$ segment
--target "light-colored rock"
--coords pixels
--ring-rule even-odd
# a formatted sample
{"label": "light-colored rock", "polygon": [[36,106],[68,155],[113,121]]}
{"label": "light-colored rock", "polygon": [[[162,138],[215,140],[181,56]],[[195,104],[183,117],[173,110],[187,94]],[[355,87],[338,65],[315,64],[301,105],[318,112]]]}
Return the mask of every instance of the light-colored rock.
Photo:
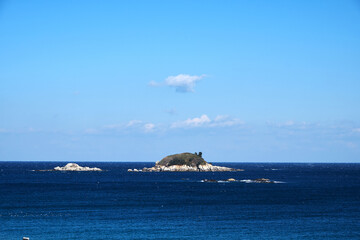
{"label": "light-colored rock", "polygon": [[203,179],[205,180],[201,180],[201,182],[207,182],[218,183],[219,181],[218,180],[210,179]]}
{"label": "light-colored rock", "polygon": [[256,179],[248,179],[240,180],[240,182],[249,183],[280,183],[282,182],[274,181],[269,179],[263,178],[260,178]]}
{"label": "light-colored rock", "polygon": [[261,178],[257,178],[259,179],[255,179],[254,182],[257,183],[274,183],[274,181],[269,180],[271,179]]}
{"label": "light-colored rock", "polygon": [[[194,154],[186,152],[184,153],[170,155],[155,163],[155,166],[148,168],[139,169],[139,171],[148,172],[214,172],[237,171],[243,171],[243,169],[237,169],[225,167],[218,166],[214,166],[211,164],[206,162],[202,157],[202,153],[197,154],[197,153]],[[136,169],[131,170],[136,172]]]}
{"label": "light-colored rock", "polygon": [[230,171],[244,171],[241,169],[235,169],[226,167],[214,166],[212,164],[206,163],[207,164],[197,166],[179,165],[166,166],[162,166],[157,164],[153,167],[149,168],[143,168],[142,171],[145,172],[209,172]]}
{"label": "light-colored rock", "polygon": [[202,182],[209,182],[222,183],[233,182],[237,182],[237,180],[233,178],[230,178],[226,180],[222,180],[206,179],[200,181]]}
{"label": "light-colored rock", "polygon": [[94,167],[95,168],[85,167],[79,166],[78,164],[74,163],[69,163],[64,166],[65,167],[60,167],[58,166],[53,169],[56,171],[102,171],[102,169]]}

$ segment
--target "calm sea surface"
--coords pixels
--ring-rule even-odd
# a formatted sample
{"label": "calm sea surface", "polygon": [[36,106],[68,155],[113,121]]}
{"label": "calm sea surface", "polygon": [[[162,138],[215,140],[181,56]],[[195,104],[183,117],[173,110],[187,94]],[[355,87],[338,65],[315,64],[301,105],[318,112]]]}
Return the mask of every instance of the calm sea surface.
{"label": "calm sea surface", "polygon": [[[102,172],[44,172],[30,171],[36,169],[50,169],[67,163],[47,162],[0,162],[0,240],[21,239],[26,235],[30,240],[43,239],[186,239],[291,239],[360,239],[360,164],[295,164],[223,163],[219,165],[245,169],[245,172],[205,173],[163,173],[139,173],[127,172],[128,168],[150,167],[154,163],[78,163],[83,166],[96,166],[108,171]],[[284,183],[268,184],[235,182],[225,183],[211,183],[201,182],[202,178],[219,180],[228,178],[245,179],[267,178]]]}

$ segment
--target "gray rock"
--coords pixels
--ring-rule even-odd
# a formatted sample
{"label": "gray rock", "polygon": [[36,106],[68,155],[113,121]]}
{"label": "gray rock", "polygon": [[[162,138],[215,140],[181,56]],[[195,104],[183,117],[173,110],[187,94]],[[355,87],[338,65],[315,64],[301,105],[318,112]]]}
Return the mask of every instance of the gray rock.
{"label": "gray rock", "polygon": [[169,166],[155,165],[154,167],[148,168],[143,168],[142,171],[145,172],[215,172],[236,171],[244,171],[241,169],[237,169],[225,167],[218,166],[214,166],[211,164],[207,163],[203,165],[194,166],[182,165],[173,165]]}

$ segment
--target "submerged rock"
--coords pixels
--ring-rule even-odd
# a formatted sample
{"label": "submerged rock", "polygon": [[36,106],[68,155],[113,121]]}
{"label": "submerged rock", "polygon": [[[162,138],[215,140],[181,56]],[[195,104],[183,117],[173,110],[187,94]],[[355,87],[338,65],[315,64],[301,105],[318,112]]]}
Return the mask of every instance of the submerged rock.
{"label": "submerged rock", "polygon": [[260,178],[258,179],[252,180],[256,183],[273,183],[275,182],[269,179],[264,178]]}
{"label": "submerged rock", "polygon": [[212,182],[219,183],[234,182],[251,183],[282,183],[284,182],[275,181],[268,179],[264,178],[260,178],[251,180],[252,179],[237,180],[233,178],[228,178],[230,179],[223,180],[205,179],[201,180],[201,182]]}
{"label": "submerged rock", "polygon": [[215,182],[215,183],[219,182],[219,180],[209,179],[203,179],[205,180],[201,180],[201,182]]}
{"label": "submerged rock", "polygon": [[237,180],[233,178],[230,178],[225,181],[231,182],[235,182]]}
{"label": "submerged rock", "polygon": [[95,167],[94,168],[86,167],[79,166],[78,164],[74,163],[69,163],[64,166],[65,167],[60,167],[58,166],[53,169],[55,171],[102,171],[102,169]]}
{"label": "submerged rock", "polygon": [[233,182],[237,182],[239,181],[233,178],[228,178],[230,179],[222,180],[206,179],[201,180],[201,182],[209,182],[222,183]]}
{"label": "submerged rock", "polygon": [[240,180],[240,182],[249,183],[280,183],[282,182],[274,181],[269,179],[263,178],[260,178],[256,179],[248,179]]}

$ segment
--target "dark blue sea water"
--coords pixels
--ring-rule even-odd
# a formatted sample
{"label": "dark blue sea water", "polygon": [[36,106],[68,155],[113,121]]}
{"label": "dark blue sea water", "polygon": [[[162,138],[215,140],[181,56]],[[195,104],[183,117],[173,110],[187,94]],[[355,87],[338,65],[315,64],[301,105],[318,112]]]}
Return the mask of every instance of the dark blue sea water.
{"label": "dark blue sea water", "polygon": [[[127,172],[128,168],[150,167],[154,163],[79,163],[83,166],[96,166],[108,171],[102,172],[42,172],[30,171],[36,169],[49,169],[67,163],[47,162],[0,162],[0,240],[20,239],[27,235],[31,240],[40,239],[204,239],[339,239],[360,239],[360,164],[294,164],[224,163],[220,165],[246,169],[244,172],[210,173],[163,173],[135,173]],[[267,178],[285,183],[269,184],[233,182],[227,183],[213,183],[199,182],[203,179],[226,179],[231,177],[237,179]]]}

